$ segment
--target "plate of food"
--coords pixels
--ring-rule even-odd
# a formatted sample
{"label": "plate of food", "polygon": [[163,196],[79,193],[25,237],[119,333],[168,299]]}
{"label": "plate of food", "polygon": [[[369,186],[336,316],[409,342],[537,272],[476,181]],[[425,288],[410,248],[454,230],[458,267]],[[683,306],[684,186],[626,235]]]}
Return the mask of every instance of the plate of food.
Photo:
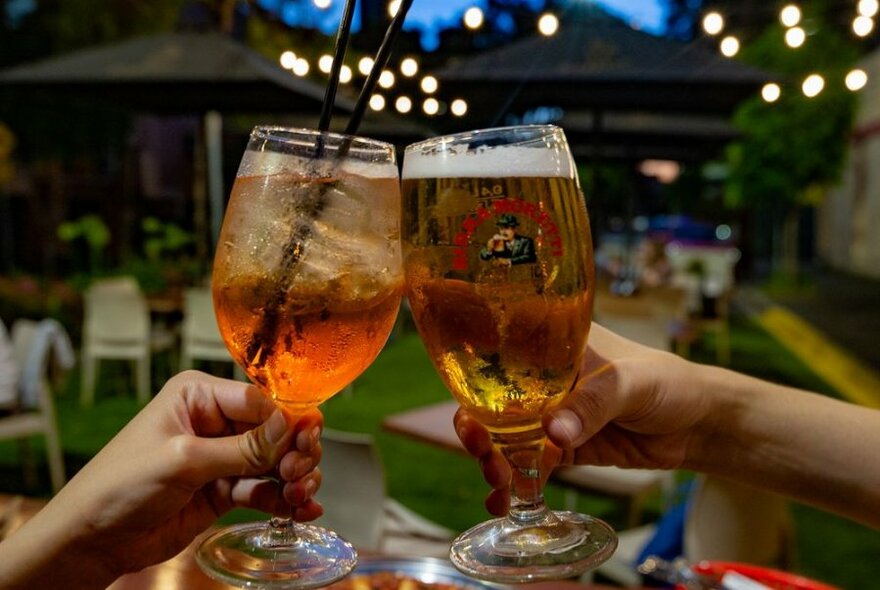
{"label": "plate of food", "polygon": [[354,571],[345,578],[327,587],[327,590],[502,590],[509,590],[508,586],[486,582],[469,577],[461,573],[452,566],[450,562],[441,559],[422,557],[386,557],[361,557]]}

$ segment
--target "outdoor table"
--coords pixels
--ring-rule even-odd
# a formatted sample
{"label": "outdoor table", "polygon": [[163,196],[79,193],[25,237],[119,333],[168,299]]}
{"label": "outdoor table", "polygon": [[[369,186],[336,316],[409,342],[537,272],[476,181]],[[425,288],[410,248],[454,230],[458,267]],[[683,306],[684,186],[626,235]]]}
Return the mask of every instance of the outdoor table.
{"label": "outdoor table", "polygon": [[[231,590],[235,587],[211,579],[200,570],[195,560],[195,551],[201,539],[199,536],[189,546],[176,556],[164,562],[146,568],[138,572],[125,575],[109,586],[107,590]],[[584,584],[567,581],[531,584],[522,586],[523,590],[612,590],[607,586]],[[42,508],[48,501],[43,499],[25,497],[22,503],[9,533],[19,527]],[[0,494],[0,515],[14,499],[14,495]],[[372,555],[362,551],[361,555]]]}
{"label": "outdoor table", "polygon": [[[551,475],[551,480],[568,489],[609,497],[626,502],[631,527],[638,518],[642,503],[647,495],[655,491],[662,491],[666,494],[667,481],[672,482],[672,472],[642,469],[624,469],[606,466],[579,465],[556,470]],[[418,441],[461,453],[466,452],[454,429],[453,418],[459,406],[456,401],[446,401],[390,415],[383,420],[382,427],[386,431],[403,435]]]}

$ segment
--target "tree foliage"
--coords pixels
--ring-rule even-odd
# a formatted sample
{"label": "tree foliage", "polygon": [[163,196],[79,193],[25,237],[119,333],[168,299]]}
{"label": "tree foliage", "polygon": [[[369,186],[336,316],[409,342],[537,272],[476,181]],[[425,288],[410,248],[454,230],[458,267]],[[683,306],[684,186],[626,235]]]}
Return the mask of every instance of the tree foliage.
{"label": "tree foliage", "polygon": [[[728,204],[735,206],[745,206],[774,200],[785,206],[803,202],[806,195],[837,180],[845,160],[848,134],[852,124],[856,102],[855,95],[844,87],[844,78],[858,56],[858,49],[831,28],[818,24],[801,49],[791,49],[784,44],[784,30],[775,24],[743,49],[742,59],[778,76],[782,94],[776,102],[768,103],[758,96],[741,105],[734,118],[734,124],[742,133],[742,139],[732,144],[728,151],[730,170],[727,188]],[[821,93],[812,99],[805,97],[801,90],[801,83],[810,73],[818,73],[825,79],[825,86]]]}

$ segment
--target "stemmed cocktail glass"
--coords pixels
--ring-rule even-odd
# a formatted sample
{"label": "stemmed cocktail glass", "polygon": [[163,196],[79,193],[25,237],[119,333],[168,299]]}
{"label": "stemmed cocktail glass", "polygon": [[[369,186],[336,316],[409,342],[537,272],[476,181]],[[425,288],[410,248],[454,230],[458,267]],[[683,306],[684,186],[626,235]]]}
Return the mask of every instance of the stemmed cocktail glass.
{"label": "stemmed cocktail glass", "polygon": [[489,430],[493,441],[513,468],[512,499],[509,515],[476,526],[455,539],[450,554],[453,564],[468,575],[499,582],[523,582],[576,576],[606,560],[616,548],[617,537],[606,523],[584,514],[548,511],[541,492],[547,474],[540,472],[545,440],[541,417],[565,399],[578,374],[591,322],[594,273],[588,216],[573,162],[562,129],[552,126],[521,126],[470,132],[427,140],[406,148],[402,178],[403,205],[401,230],[407,295],[416,325],[439,374],[456,399]]}
{"label": "stemmed cocktail glass", "polygon": [[[253,130],[232,191],[216,251],[212,281],[218,325],[232,356],[255,384],[292,418],[315,407],[345,387],[370,365],[384,345],[396,320],[402,293],[402,275],[398,229],[400,204],[398,173],[393,146],[368,139],[311,130],[259,126]],[[295,523],[289,518],[272,517],[271,521],[230,526],[209,536],[197,551],[197,560],[206,573],[225,582],[248,588],[312,588],[326,585],[349,573],[358,559],[352,546],[332,532],[317,526]]]}

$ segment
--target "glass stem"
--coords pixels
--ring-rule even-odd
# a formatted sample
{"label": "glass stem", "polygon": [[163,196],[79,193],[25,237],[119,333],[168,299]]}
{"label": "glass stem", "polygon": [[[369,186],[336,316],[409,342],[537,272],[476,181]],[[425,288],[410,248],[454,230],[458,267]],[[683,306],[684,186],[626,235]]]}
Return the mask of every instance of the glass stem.
{"label": "glass stem", "polygon": [[546,439],[542,428],[540,426],[531,430],[513,433],[492,433],[492,440],[505,457],[512,469],[511,502],[507,518],[519,526],[528,526],[547,517],[548,510],[544,502],[543,487],[545,479],[542,470],[542,458]]}
{"label": "glass stem", "polygon": [[[293,506],[288,508],[289,513],[286,517],[274,515],[270,516],[264,539],[264,543],[269,547],[286,547],[294,545],[298,540],[296,523],[293,517]],[[278,495],[283,504],[283,489],[285,483],[279,472],[277,475],[279,485]]]}

